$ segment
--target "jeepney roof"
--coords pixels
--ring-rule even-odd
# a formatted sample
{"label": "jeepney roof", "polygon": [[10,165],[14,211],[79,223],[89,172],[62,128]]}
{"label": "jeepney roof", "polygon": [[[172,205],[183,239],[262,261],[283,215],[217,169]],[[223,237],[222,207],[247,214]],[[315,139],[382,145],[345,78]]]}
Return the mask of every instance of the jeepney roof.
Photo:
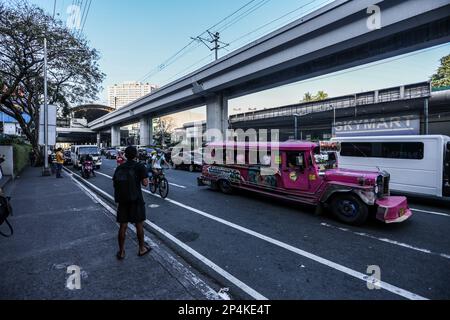
{"label": "jeepney roof", "polygon": [[277,148],[280,150],[309,150],[313,149],[319,145],[313,142],[301,141],[297,141],[291,140],[284,142],[277,143],[269,142],[245,142],[247,143],[239,142],[229,142],[225,143],[221,142],[217,142],[211,143],[207,145],[208,147],[225,148],[232,148],[243,149],[247,148],[254,149],[262,148],[273,149]]}

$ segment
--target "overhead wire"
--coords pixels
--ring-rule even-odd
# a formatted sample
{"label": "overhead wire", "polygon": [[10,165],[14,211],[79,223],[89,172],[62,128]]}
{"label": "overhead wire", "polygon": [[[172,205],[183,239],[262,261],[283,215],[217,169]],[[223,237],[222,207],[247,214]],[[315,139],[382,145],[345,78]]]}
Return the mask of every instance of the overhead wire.
{"label": "overhead wire", "polygon": [[[186,45],[171,56],[163,62],[154,68],[145,75],[144,76],[141,81],[144,81],[151,77],[160,72],[184,56],[200,46],[197,42],[197,40],[193,39]],[[249,6],[253,3],[257,1],[262,1],[260,0],[251,0],[242,6],[207,29],[196,37],[200,37],[206,34],[210,30],[215,28]],[[197,45],[193,48],[191,47],[195,42]],[[186,51],[190,46],[191,48],[187,51]],[[264,1],[271,1],[269,0],[261,0]]]}

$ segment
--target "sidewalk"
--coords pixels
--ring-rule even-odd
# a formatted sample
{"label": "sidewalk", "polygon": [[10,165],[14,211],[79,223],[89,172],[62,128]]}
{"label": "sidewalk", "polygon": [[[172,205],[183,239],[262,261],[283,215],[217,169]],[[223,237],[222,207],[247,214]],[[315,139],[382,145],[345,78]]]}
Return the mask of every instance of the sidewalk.
{"label": "sidewalk", "polygon": [[[138,258],[135,234],[128,232],[126,260],[121,262],[116,259],[118,229],[114,221],[100,205],[96,203],[88,196],[67,176],[63,180],[52,177],[45,178],[40,176],[41,168],[28,168],[19,179],[9,185],[6,192],[11,195],[14,215],[10,220],[16,232],[12,238],[0,238],[0,299],[108,299],[185,300],[202,299],[202,295],[180,279],[170,265],[161,262],[161,258],[155,251],[145,258]],[[68,276],[67,266],[78,265],[81,269],[81,290],[70,290],[65,287]]]}

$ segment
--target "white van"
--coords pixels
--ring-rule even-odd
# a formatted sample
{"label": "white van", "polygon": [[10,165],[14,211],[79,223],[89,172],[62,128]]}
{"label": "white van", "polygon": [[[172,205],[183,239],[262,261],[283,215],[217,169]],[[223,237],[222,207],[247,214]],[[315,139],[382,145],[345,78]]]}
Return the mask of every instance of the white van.
{"label": "white van", "polygon": [[81,166],[80,160],[82,155],[89,155],[93,156],[94,164],[97,170],[101,167],[102,163],[102,159],[100,154],[100,150],[98,146],[90,145],[80,145],[76,146],[72,146],[71,149],[71,159],[74,167],[76,168],[80,168]]}
{"label": "white van", "polygon": [[437,197],[450,197],[450,136],[430,135],[428,136],[391,136],[369,137],[351,137],[333,138],[332,141],[339,142],[338,163],[340,168],[363,170],[384,170],[391,174],[391,190],[397,193]]}

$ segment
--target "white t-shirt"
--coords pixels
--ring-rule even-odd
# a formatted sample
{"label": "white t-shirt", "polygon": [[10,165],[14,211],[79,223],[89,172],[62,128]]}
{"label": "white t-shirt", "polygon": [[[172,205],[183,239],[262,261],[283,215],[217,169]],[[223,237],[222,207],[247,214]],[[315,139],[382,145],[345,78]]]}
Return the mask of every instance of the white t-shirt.
{"label": "white t-shirt", "polygon": [[153,167],[155,169],[162,169],[162,164],[166,162],[165,157],[164,155],[158,156],[159,155],[155,155],[152,157]]}

